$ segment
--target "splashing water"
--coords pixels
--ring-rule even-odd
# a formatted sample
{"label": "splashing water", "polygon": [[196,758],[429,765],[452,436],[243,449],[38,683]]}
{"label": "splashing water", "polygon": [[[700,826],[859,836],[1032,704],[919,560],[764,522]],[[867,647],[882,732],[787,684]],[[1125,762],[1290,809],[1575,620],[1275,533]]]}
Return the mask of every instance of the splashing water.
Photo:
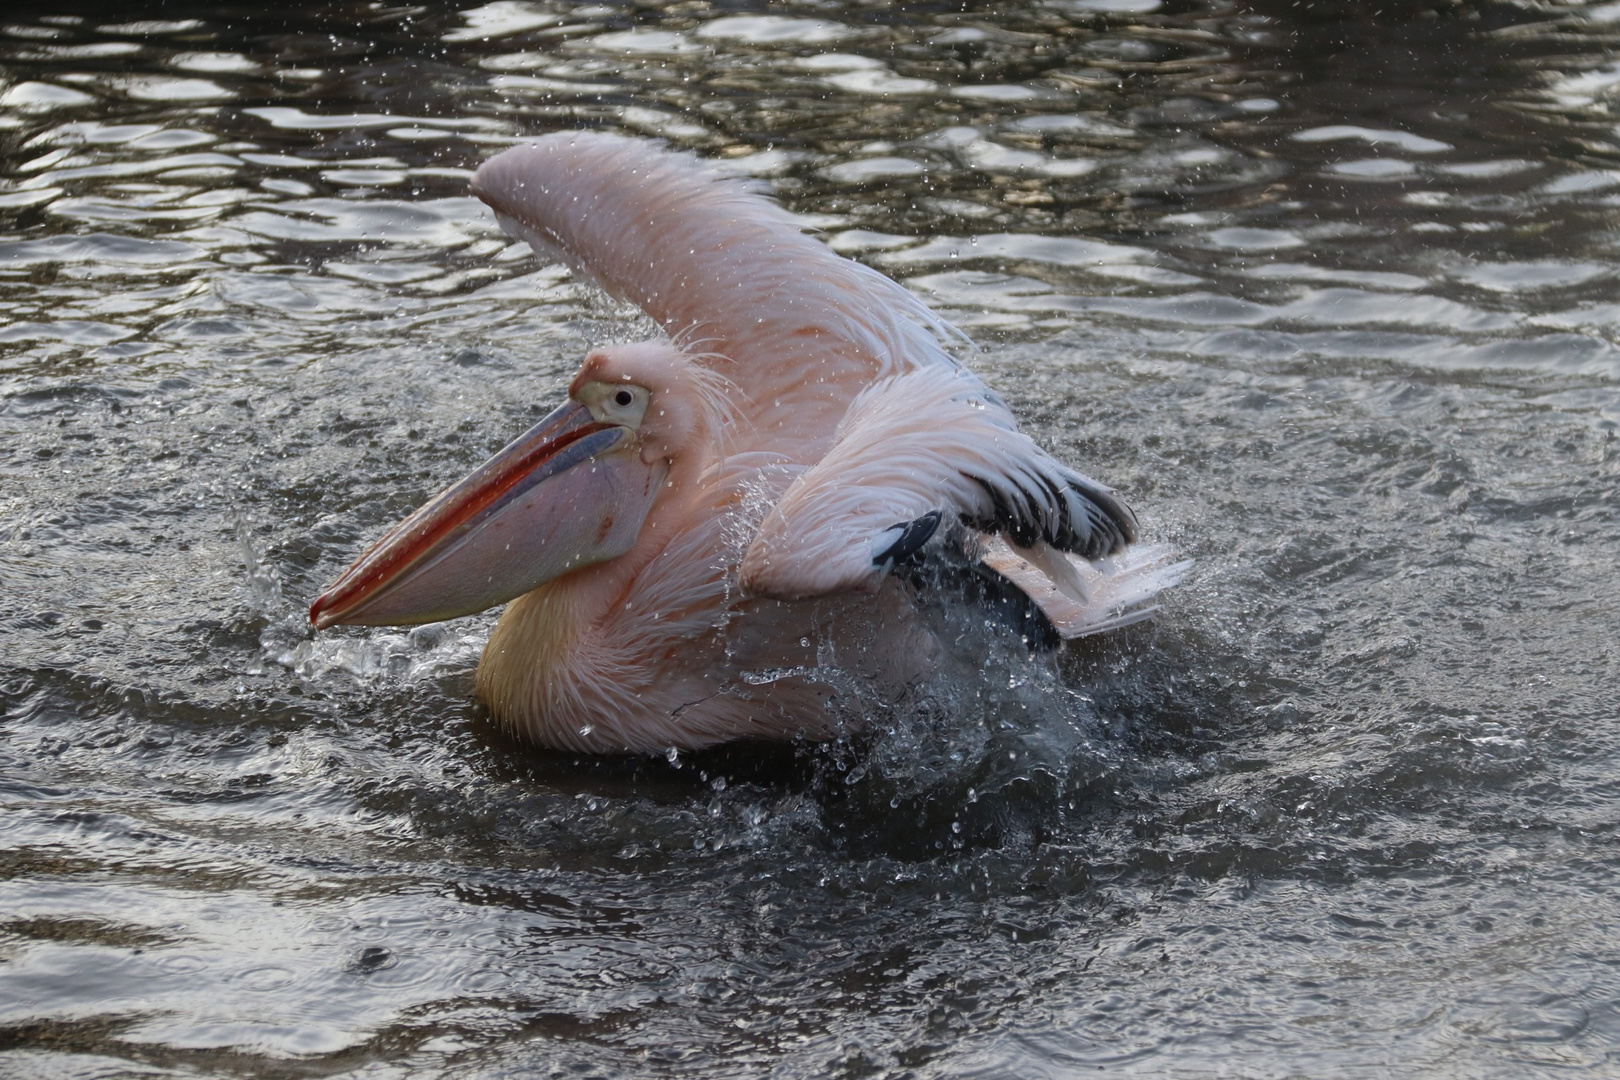
{"label": "splashing water", "polygon": [[[957,8],[590,6],[505,1],[457,8],[285,6],[230,15],[189,3],[132,16],[83,5],[11,5],[0,28],[0,807],[0,1072],[79,1077],[140,1073],[702,1076],[1607,1076],[1615,1071],[1616,791],[1617,384],[1613,18],[1605,4],[1417,3],[1375,14],[1356,5],[1098,0]],[[926,616],[947,648],[934,679],[885,698],[821,650],[812,669],[866,726],[843,740],[625,761],[539,753],[509,740],[472,703],[471,676],[492,616],[405,630],[308,632],[303,606],[367,541],[549,410],[590,343],[645,335],[645,323],[507,239],[465,188],[475,164],[513,141],[565,126],[655,135],[756,179],[834,247],[899,279],[979,341],[975,365],[1046,446],[1127,493],[1150,535],[1198,560],[1156,620],[1039,655],[974,611],[941,604]]]}

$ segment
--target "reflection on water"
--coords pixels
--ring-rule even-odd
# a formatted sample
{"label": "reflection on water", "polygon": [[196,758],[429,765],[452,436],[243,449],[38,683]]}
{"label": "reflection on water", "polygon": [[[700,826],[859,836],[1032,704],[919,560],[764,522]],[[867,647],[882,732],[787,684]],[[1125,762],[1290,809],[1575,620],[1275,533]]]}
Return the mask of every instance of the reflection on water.
{"label": "reflection on water", "polygon": [[[1025,5],[640,7],[501,0],[460,9],[335,3],[240,11],[172,3],[140,21],[116,5],[12,5],[0,18],[0,794],[0,1062],[23,1075],[198,1074],[1054,1076],[1065,1075],[1606,1075],[1616,1068],[1616,653],[1620,143],[1620,13],[1613,4],[1421,3],[1390,14],[1356,2],[1065,0]],[[646,328],[503,236],[464,188],[478,161],[525,136],[576,125],[657,136],[756,178],[836,248],[901,279],[981,341],[979,367],[1046,443],[1128,491],[1149,529],[1200,560],[1159,621],[1041,662],[996,644],[849,745],[627,762],[542,755],[503,740],[468,702],[487,617],[405,631],[306,632],[302,606],[363,543],[547,410],[588,344]]]}

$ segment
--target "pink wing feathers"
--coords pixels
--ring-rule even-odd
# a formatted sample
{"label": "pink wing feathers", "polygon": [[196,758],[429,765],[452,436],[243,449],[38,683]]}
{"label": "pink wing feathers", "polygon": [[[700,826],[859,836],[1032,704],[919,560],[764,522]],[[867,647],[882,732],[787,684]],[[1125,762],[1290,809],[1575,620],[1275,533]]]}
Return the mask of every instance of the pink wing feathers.
{"label": "pink wing feathers", "polygon": [[836,255],[745,181],[721,176],[693,157],[660,149],[650,142],[583,132],[563,132],[503,152],[476,171],[471,190],[494,208],[506,229],[649,314],[678,343],[738,386],[746,400],[739,403],[763,446],[803,462],[815,461],[855,394],[873,379],[926,364],[952,365],[934,338],[954,331],[905,289],[870,268]]}
{"label": "pink wing feathers", "polygon": [[1060,464],[1021,432],[1006,405],[944,352],[938,341],[958,333],[898,284],[869,268],[834,254],[745,181],[724,177],[692,156],[665,151],[649,142],[602,134],[564,131],[504,152],[477,170],[472,191],[494,207],[506,230],[649,314],[694,360],[724,376],[739,390],[734,406],[746,423],[725,440],[733,462],[762,454],[794,477],[762,520],[741,565],[741,583],[748,592],[787,600],[875,589],[894,558],[919,548],[946,516],[976,532],[1006,537],[987,564],[1036,599],[1060,628],[1098,624],[1088,575],[1066,552],[1094,561],[1118,553],[1137,538],[1135,517],[1110,489]]}
{"label": "pink wing feathers", "polygon": [[854,399],[825,456],[793,481],[764,519],[742,563],[741,582],[747,591],[784,599],[799,599],[849,590],[874,590],[895,555],[925,543],[942,513],[952,515],[974,531],[1006,535],[1038,567],[1050,562],[1052,573],[1084,599],[1085,580],[1074,578],[1062,551],[1097,560],[1120,551],[1137,536],[1135,516],[1109,489],[1057,462],[1019,430],[1008,408],[967,370],[933,367],[879,379]]}

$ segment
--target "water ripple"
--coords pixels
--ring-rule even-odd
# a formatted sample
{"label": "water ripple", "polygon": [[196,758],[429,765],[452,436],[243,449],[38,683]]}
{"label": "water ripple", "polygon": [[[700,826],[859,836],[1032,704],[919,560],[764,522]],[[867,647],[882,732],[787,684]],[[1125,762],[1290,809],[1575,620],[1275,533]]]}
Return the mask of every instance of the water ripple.
{"label": "water ripple", "polygon": [[[628,8],[500,0],[459,10],[380,6],[339,22],[317,7],[100,21],[25,2],[0,33],[0,610],[0,915],[2,1070],[73,1077],[131,1072],[873,1076],[1216,1075],[1603,1075],[1620,1031],[1609,952],[1616,918],[1615,523],[1620,512],[1620,306],[1612,302],[1617,165],[1614,4],[1427,4],[1354,18],[1325,6],[1097,0],[937,9]],[[544,754],[509,741],[472,702],[471,677],[492,617],[400,630],[309,632],[306,602],[366,541],[546,412],[591,344],[650,333],[649,324],[507,240],[465,188],[472,169],[500,146],[566,126],[662,137],[769,188],[793,215],[974,328],[981,370],[1044,443],[1127,492],[1147,531],[1199,560],[1156,622],[1036,660],[959,610],[930,615],[969,651],[908,701],[865,700],[872,733],[855,741],[625,761]]]}

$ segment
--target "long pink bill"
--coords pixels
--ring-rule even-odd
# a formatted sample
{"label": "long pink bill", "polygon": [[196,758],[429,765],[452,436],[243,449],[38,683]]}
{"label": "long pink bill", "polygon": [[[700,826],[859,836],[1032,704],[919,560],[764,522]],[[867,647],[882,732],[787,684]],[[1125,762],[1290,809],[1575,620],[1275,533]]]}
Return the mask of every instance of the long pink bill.
{"label": "long pink bill", "polygon": [[596,421],[583,406],[569,401],[482,465],[401,522],[353,563],[310,607],[310,620],[318,630],[337,624],[404,625],[442,620],[491,608],[577,568],[616,557],[632,547],[663,474],[639,461],[631,429]]}

